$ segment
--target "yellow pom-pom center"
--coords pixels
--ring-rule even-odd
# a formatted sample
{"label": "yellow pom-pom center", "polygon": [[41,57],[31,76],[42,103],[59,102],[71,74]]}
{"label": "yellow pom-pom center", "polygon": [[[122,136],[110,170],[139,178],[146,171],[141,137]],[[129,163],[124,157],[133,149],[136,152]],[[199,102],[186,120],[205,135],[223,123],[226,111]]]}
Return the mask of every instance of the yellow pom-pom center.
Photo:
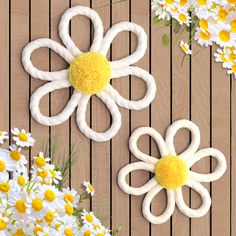
{"label": "yellow pom-pom center", "polygon": [[1,219],[0,222],[0,230],[5,230],[6,228],[7,223]]}
{"label": "yellow pom-pom center", "polygon": [[13,160],[18,161],[21,159],[21,153],[19,151],[15,150],[14,150],[10,152],[10,156]]}
{"label": "yellow pom-pom center", "polygon": [[15,206],[16,210],[20,213],[25,213],[26,211],[26,209],[25,200],[21,199],[19,200],[17,200]]}
{"label": "yellow pom-pom center", "polygon": [[18,138],[22,141],[24,142],[28,141],[28,137],[27,134],[21,132],[18,134]]}
{"label": "yellow pom-pom center", "polygon": [[158,183],[163,187],[167,189],[177,189],[184,185],[188,177],[188,169],[186,164],[185,161],[178,157],[177,156],[169,155],[170,156],[165,156],[163,157],[156,163],[155,168],[155,177]]}
{"label": "yellow pom-pom center", "polygon": [[43,201],[41,199],[37,198],[36,198],[32,200],[32,208],[36,211],[41,211],[43,208]]}
{"label": "yellow pom-pom center", "polygon": [[9,191],[10,189],[10,185],[6,182],[2,182],[0,185],[0,191],[5,193]]}
{"label": "yellow pom-pom center", "polygon": [[2,172],[6,169],[6,165],[4,161],[0,160],[0,172]]}
{"label": "yellow pom-pom center", "polygon": [[106,57],[104,57],[101,53],[95,52],[89,52],[81,55],[77,57],[71,62],[69,70],[69,78],[70,82],[74,88],[76,90],[81,93],[86,94],[95,94],[103,91],[108,84],[110,80],[111,74],[111,67],[109,62]]}

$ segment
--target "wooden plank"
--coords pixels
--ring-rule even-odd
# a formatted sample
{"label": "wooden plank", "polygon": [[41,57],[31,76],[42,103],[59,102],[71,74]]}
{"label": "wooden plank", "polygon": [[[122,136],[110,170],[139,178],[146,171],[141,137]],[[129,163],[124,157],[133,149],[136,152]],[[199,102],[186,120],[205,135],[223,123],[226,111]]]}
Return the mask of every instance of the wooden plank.
{"label": "wooden plank", "polygon": [[[210,60],[210,48],[204,49],[195,43],[193,43],[193,55],[192,59],[191,76],[191,114],[192,120],[195,124],[199,126],[201,134],[201,143],[199,149],[207,147],[210,147],[210,96],[210,67],[211,69]],[[200,218],[195,218],[191,219],[191,234],[192,236],[201,234],[205,236],[210,235],[210,210],[208,214]],[[206,157],[201,161],[193,166],[192,170],[201,173],[210,173],[210,157]],[[195,191],[191,191],[191,208],[198,208],[201,203],[201,199]],[[210,192],[210,184],[203,184]]]}
{"label": "wooden plank", "polygon": [[[151,71],[156,81],[157,87],[157,92],[155,100],[151,103],[151,126],[155,129],[164,137],[166,133],[166,128],[169,126],[171,117],[170,116],[170,104],[171,100],[170,91],[170,54],[171,50],[170,45],[164,46],[162,43],[162,38],[165,33],[170,40],[170,27],[164,25],[164,23],[160,23],[156,25],[153,23],[151,30],[151,53]],[[166,206],[167,200],[166,192],[167,191],[163,190],[154,198],[152,206],[152,210],[153,214],[157,215],[161,215]],[[165,223],[160,225],[151,225],[151,235],[170,235],[170,220]],[[152,140],[151,147],[152,156],[161,157],[156,143]]]}
{"label": "wooden plank", "polygon": [[[131,210],[130,214],[131,220],[131,235],[140,236],[149,234],[149,224],[142,215],[141,208],[142,201],[144,196],[131,196]],[[143,27],[149,36],[149,10],[150,6],[148,1],[136,0],[131,0],[131,21],[136,23]],[[149,126],[149,107],[139,111],[131,111],[131,131],[132,131],[141,126]],[[131,96],[132,100],[136,100],[143,96],[146,90],[146,87],[142,81],[135,77],[131,77]],[[149,177],[149,173],[145,172],[137,171],[137,173],[131,173],[131,182],[132,186],[138,186],[144,183]],[[149,137],[144,137],[140,139],[139,148],[146,153],[150,153],[149,146]],[[149,46],[144,58],[136,64],[140,67],[144,69],[149,70]],[[132,35],[131,41],[132,51],[137,47],[136,38]],[[137,158],[132,158],[132,161],[137,161]]]}
{"label": "wooden plank", "polygon": [[[172,41],[172,81],[172,121],[174,121],[185,118],[186,119],[190,119],[190,79],[189,62],[189,58],[190,57],[186,56],[182,66],[181,61],[185,53],[180,49],[179,45],[181,40],[188,41],[189,35],[187,32],[182,33],[180,38],[178,38],[179,34],[174,34],[174,26],[172,29],[173,40]],[[172,220],[172,235],[185,236],[189,235],[189,218],[185,216],[176,209],[173,215]],[[189,132],[186,130],[180,130],[177,134],[175,138],[175,146],[177,154],[182,152],[185,148],[189,146]],[[184,199],[187,204],[189,204],[189,189],[184,187],[183,190]]]}
{"label": "wooden plank", "polygon": [[[100,143],[92,141],[92,157],[91,162],[92,168],[92,182],[96,190],[96,194],[92,202],[92,208],[96,215],[102,219],[105,225],[109,226],[110,222],[110,142],[106,142]],[[96,96],[92,96],[92,129],[99,131],[103,131],[109,127],[110,123],[110,115],[105,106]],[[106,0],[97,0],[92,2],[92,8],[95,9],[100,16],[102,20],[104,26],[105,32],[110,26],[110,7],[109,5],[110,1]]]}
{"label": "wooden plank", "polygon": [[[129,150],[128,146],[129,132],[129,110],[120,108],[122,119],[122,125],[118,135],[112,140],[112,160],[111,158],[112,173],[112,227],[117,228],[118,226],[122,226],[122,229],[119,235],[121,236],[125,236],[129,235],[129,197],[127,194],[120,190],[117,184],[117,176],[118,172],[122,166],[126,165],[129,161]],[[129,33],[120,33],[118,37],[116,37],[112,45],[112,60],[117,60],[115,59],[121,58],[129,54],[129,39],[130,41]],[[112,10],[112,23],[113,25],[119,22],[129,20],[129,3],[130,2],[126,1],[121,3],[113,5]],[[129,76],[112,80],[112,86],[118,90],[124,97],[129,98]]]}
{"label": "wooden plank", "polygon": [[9,2],[7,1],[1,1],[0,4],[0,29],[3,34],[1,34],[0,55],[0,107],[0,130],[8,131],[9,129]]}
{"label": "wooden plank", "polygon": [[[79,190],[83,181],[86,180],[90,181],[90,140],[81,133],[78,128],[76,122],[76,110],[72,116],[71,123],[71,146],[75,145],[75,152],[78,148],[78,159],[72,167],[71,172],[71,184],[74,189]],[[72,20],[71,27],[71,34],[73,40],[79,48],[85,52],[89,50],[90,44],[90,24],[89,20],[85,17],[79,16],[81,17],[76,17]],[[79,5],[86,6],[90,6],[90,0],[73,0],[71,3],[72,7]],[[90,108],[88,105],[87,112],[87,119],[89,125],[90,123]],[[87,201],[82,204],[87,209],[89,209],[89,201]]]}
{"label": "wooden plank", "polygon": [[[227,163],[228,168],[226,173],[221,179],[217,181],[212,184],[212,235],[217,236],[223,235],[227,236],[230,235],[230,82],[229,78],[226,73],[226,71],[222,69],[221,64],[213,62],[212,67],[212,146],[222,151],[226,157]],[[212,164],[213,170],[215,166],[215,162],[213,159]],[[216,49],[214,46],[213,53]]]}
{"label": "wooden plank", "polygon": [[[33,0],[31,2],[31,7],[30,11],[31,15],[30,17],[31,21],[30,28],[31,35],[30,36],[30,41],[40,38],[49,38],[49,1],[45,0],[41,1]],[[49,127],[41,125],[32,118],[31,118],[30,122],[31,130],[33,136],[36,140],[35,146],[32,150],[32,155],[37,155],[49,141]],[[32,55],[32,59],[33,63],[36,67],[41,69],[45,71],[49,71],[49,49],[44,48],[38,50]],[[49,115],[49,95],[43,98],[40,104],[41,112],[46,115]],[[45,80],[44,82],[39,79],[31,78],[31,83],[30,92],[33,93],[36,89],[45,84]]]}
{"label": "wooden plank", "polygon": [[[69,120],[59,125],[51,127],[51,137],[50,137],[52,147],[56,143],[58,143],[57,148],[56,157],[55,161],[61,163],[63,158],[69,158],[69,124]],[[62,1],[52,0],[51,3],[51,12],[50,16],[51,22],[51,26],[50,30],[52,39],[62,44],[63,45],[58,35],[58,25],[61,18],[65,11],[69,6],[69,1],[67,0]],[[62,89],[51,92],[50,107],[50,113],[52,116],[61,112],[64,108],[68,101],[70,96],[70,92],[68,88]],[[50,63],[50,69],[53,71],[68,68],[68,65],[62,58],[52,51],[51,50]],[[71,183],[69,178],[65,185],[67,186]]]}

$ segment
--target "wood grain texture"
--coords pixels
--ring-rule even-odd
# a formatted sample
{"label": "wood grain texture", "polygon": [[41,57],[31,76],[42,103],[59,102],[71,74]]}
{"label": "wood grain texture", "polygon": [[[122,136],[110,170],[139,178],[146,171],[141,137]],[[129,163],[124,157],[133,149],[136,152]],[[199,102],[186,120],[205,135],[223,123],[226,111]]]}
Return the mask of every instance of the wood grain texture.
{"label": "wood grain texture", "polygon": [[[183,54],[179,46],[180,39],[188,40],[189,36],[187,32],[178,37],[174,32],[173,26],[164,27],[162,23],[156,25],[152,24],[152,14],[150,10],[150,1],[133,0],[117,3],[111,0],[1,0],[0,5],[0,28],[1,32],[0,59],[0,130],[9,130],[14,127],[24,128],[31,131],[37,140],[37,144],[32,151],[27,153],[29,157],[37,154],[47,142],[52,146],[57,140],[60,145],[57,151],[56,161],[60,162],[64,156],[68,157],[74,145],[78,158],[76,164],[71,167],[67,184],[79,191],[83,180],[90,180],[96,188],[96,195],[91,201],[85,202],[83,206],[94,211],[103,221],[106,226],[114,228],[122,225],[121,236],[196,236],[200,235],[209,236],[236,236],[235,219],[236,197],[236,163],[235,159],[236,151],[236,99],[236,84],[234,79],[227,76],[221,65],[214,62],[213,54],[216,49],[215,47],[203,49],[193,43],[193,51],[198,53],[190,58],[186,56],[181,66]],[[98,12],[104,24],[105,32],[114,24],[123,21],[132,21],[141,25],[149,36],[147,53],[136,65],[154,74],[157,85],[157,92],[156,97],[151,106],[140,111],[131,111],[121,108],[122,120],[122,126],[118,134],[110,142],[98,143],[89,140],[78,130],[74,113],[69,120],[58,126],[49,128],[41,125],[34,121],[30,115],[28,105],[31,93],[46,82],[30,77],[23,69],[21,62],[21,50],[28,42],[41,37],[51,38],[57,42],[62,43],[58,35],[58,24],[61,16],[68,7],[77,5],[90,6]],[[226,155],[228,168],[226,174],[219,180],[211,184],[204,184],[211,194],[212,198],[212,207],[207,215],[199,219],[190,219],[184,216],[176,209],[172,218],[163,225],[151,225],[143,217],[141,211],[141,205],[144,196],[137,197],[128,195],[121,191],[117,184],[117,174],[120,168],[130,162],[137,161],[130,153],[128,149],[128,140],[132,131],[141,126],[151,126],[165,136],[166,129],[171,122],[181,118],[189,118],[201,128],[201,143],[200,148],[212,146],[221,150]],[[70,34],[76,45],[84,51],[88,51],[93,37],[93,29],[90,21],[85,17],[79,16],[72,19],[70,26]],[[104,105],[100,100],[93,96],[87,110],[87,123],[96,130],[102,131],[109,127],[111,120],[109,113]],[[110,82],[125,97],[134,100],[143,96],[145,91],[144,83],[139,78],[127,76]],[[52,51],[42,48],[33,54],[33,63],[41,69],[52,71],[67,68],[68,64]],[[43,113],[51,115],[56,114],[62,110],[70,97],[72,89],[63,89],[52,93],[43,98],[40,106]],[[137,44],[136,37],[126,32],[118,35],[111,46],[108,56],[112,61],[126,56],[136,48]],[[142,151],[159,157],[159,152],[153,140],[148,137],[142,137],[138,145]],[[162,190],[154,199],[152,206],[152,212],[157,215],[162,212],[166,204],[166,193]],[[189,133],[182,130],[176,135],[175,142],[178,152],[186,148],[191,140]],[[192,169],[204,173],[214,170],[215,162],[211,157],[206,157]],[[141,185],[151,177],[148,173],[137,171],[128,177],[133,186]],[[183,190],[186,203],[194,207],[198,207],[200,203],[199,195],[187,188]],[[165,33],[170,40],[169,45],[163,47],[162,38]]]}

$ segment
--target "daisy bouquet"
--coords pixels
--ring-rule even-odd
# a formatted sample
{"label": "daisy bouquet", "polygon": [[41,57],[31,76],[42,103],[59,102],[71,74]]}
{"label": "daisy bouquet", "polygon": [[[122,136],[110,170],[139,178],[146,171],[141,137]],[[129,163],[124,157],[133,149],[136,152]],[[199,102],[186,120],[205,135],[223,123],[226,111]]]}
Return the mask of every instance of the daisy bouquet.
{"label": "daisy bouquet", "polygon": [[[223,67],[228,69],[227,73],[236,76],[236,0],[152,0],[152,9],[155,13],[154,22],[156,23],[162,20],[169,22],[169,25],[171,19],[178,24],[186,26],[188,30],[193,33],[194,40],[200,45],[204,47],[210,46],[214,43],[219,46],[214,55],[216,62],[221,62]],[[187,54],[192,54],[190,47],[190,42],[181,41],[180,46],[183,51]]]}
{"label": "daisy bouquet", "polygon": [[[64,177],[59,168],[51,163],[51,158],[45,156],[41,151],[34,159],[29,172],[27,167],[28,162],[21,149],[32,147],[36,141],[28,131],[16,129],[12,130],[11,146],[7,148],[0,147],[0,236],[10,235],[13,236],[33,235],[40,236],[58,235],[59,236],[108,236],[114,234],[102,225],[99,219],[95,216],[93,212],[88,212],[79,206],[82,201],[94,195],[95,191],[90,182],[84,181],[84,191],[79,195],[75,189],[60,187]],[[9,137],[7,132],[0,131],[0,143],[3,144]]]}

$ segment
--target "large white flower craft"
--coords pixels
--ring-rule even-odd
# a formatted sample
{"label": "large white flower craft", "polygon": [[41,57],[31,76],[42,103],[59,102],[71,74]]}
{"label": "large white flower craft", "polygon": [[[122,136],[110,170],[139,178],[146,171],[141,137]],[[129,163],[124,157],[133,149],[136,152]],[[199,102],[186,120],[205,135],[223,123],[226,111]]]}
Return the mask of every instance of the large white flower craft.
{"label": "large white flower craft", "polygon": [[[89,138],[99,142],[110,140],[118,131],[121,125],[121,114],[116,104],[124,108],[138,110],[148,106],[155,97],[156,89],[155,79],[146,71],[140,68],[131,65],[137,62],[144,56],[147,46],[147,36],[142,27],[130,22],[122,22],[115,25],[104,35],[102,22],[98,14],[93,10],[89,8],[80,6],[76,6],[67,10],[62,17],[59,26],[59,34],[62,41],[66,47],[48,38],[42,38],[31,42],[23,49],[22,56],[22,62],[25,69],[32,77],[52,82],[47,83],[35,91],[31,98],[30,105],[31,113],[35,120],[44,125],[51,126],[60,124],[68,119],[78,105],[76,118],[79,129]],[[75,15],[83,15],[91,19],[94,26],[94,38],[89,52],[84,53],[80,51],[72,40],[69,34],[69,22]],[[85,116],[87,104],[92,95],[96,95],[101,101],[105,103],[111,114],[113,121],[109,129],[104,132],[100,133],[93,130],[88,126]],[[144,80],[147,86],[146,95],[141,99],[137,101],[130,101],[121,96],[109,83],[111,79],[129,75],[137,76]],[[49,117],[44,115],[40,112],[39,104],[42,97],[51,92],[58,89],[67,88],[73,86],[74,92],[64,110],[56,116]],[[42,47],[47,47],[53,50],[69,63],[69,69],[51,72],[37,69],[31,62],[31,56],[34,51]],[[136,35],[138,40],[137,49],[130,55],[124,58],[108,62],[106,56],[113,40],[120,31],[130,31]]]}
{"label": "large white flower craft", "polygon": [[[212,148],[206,148],[198,150],[200,142],[200,132],[198,127],[190,121],[186,120],[180,120],[173,123],[167,130],[165,141],[157,131],[149,127],[145,127],[139,128],[132,133],[130,140],[130,149],[134,156],[141,160],[127,165],[120,170],[118,177],[118,181],[119,185],[124,192],[134,195],[142,195],[146,193],[142,206],[143,215],[148,221],[154,224],[160,224],[165,222],[170,218],[174,211],[176,205],[182,213],[189,217],[201,217],[207,213],[211,205],[211,198],[207,190],[200,182],[211,182],[220,178],[226,172],[226,162],[225,157],[219,150]],[[144,154],[138,149],[137,142],[140,137],[145,134],[149,135],[154,139],[158,146],[161,155],[160,159]],[[129,186],[125,179],[128,174],[137,170],[145,170],[154,173],[154,177],[142,186],[138,187]],[[174,137],[179,129],[186,128],[190,130],[192,135],[191,143],[187,149],[180,154],[176,154],[174,143]],[[215,158],[218,163],[214,171],[208,174],[197,173],[191,170],[192,166],[203,158],[208,156],[211,156]],[[160,216],[154,216],[151,212],[150,207],[153,199],[162,189],[165,189],[167,193],[167,206],[165,211]],[[186,204],[183,197],[182,188],[185,185],[194,190],[199,194],[202,200],[202,203],[200,207],[196,209],[192,209],[188,206]]]}

